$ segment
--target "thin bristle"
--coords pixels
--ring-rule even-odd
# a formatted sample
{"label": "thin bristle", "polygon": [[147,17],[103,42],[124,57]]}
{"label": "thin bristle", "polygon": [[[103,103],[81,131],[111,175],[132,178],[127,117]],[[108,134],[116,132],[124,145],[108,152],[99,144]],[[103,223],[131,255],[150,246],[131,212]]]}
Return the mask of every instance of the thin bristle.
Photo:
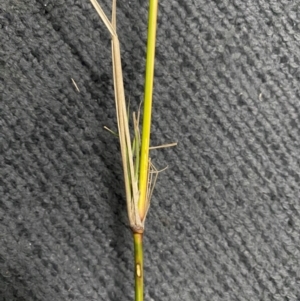
{"label": "thin bristle", "polygon": [[165,144],[162,145],[149,147],[150,150],[164,148],[172,147],[177,145],[178,144],[176,141],[175,143]]}

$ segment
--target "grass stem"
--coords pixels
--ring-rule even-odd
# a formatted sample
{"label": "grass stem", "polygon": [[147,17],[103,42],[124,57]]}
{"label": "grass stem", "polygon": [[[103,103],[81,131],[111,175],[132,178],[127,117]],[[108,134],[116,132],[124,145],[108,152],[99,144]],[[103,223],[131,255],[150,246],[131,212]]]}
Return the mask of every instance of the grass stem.
{"label": "grass stem", "polygon": [[157,20],[158,4],[158,0],[149,0],[148,27],[147,51],[146,62],[145,88],[142,132],[141,151],[140,165],[139,182],[139,187],[140,195],[138,205],[139,212],[141,220],[143,220],[146,212],[147,206],[147,194],[149,154],[150,138],[151,124],[152,102],[153,89],[154,75],[155,53],[156,36]]}
{"label": "grass stem", "polygon": [[144,295],[143,291],[144,287],[143,278],[144,278],[143,263],[143,234],[138,233],[134,233],[134,250],[135,278],[135,301],[143,301],[144,299]]}

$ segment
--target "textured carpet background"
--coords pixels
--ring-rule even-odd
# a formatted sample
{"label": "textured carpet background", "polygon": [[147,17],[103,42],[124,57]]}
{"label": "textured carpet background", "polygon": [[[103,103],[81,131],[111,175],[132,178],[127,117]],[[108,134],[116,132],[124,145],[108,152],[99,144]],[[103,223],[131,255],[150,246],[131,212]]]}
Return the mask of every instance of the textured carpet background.
{"label": "textured carpet background", "polygon": [[[190,0],[184,1],[160,0],[153,122],[152,145],[179,141],[177,148],[152,151],[153,159],[159,169],[169,164],[169,169],[160,175],[146,225],[145,246],[145,271],[146,279],[145,300],[256,300],[300,300],[300,206],[299,201],[300,161],[300,91],[300,7],[298,1],[236,0]],[[133,300],[132,241],[126,214],[118,140],[103,129],[104,125],[116,129],[110,53],[110,36],[88,0],[0,0],[0,165],[0,300],[42,300]],[[130,0],[118,2],[118,27],[122,50],[126,93],[134,110],[143,98],[143,84],[147,13],[147,1]],[[110,0],[101,0],[103,7],[109,14]],[[75,79],[80,91],[76,91],[71,79]]]}

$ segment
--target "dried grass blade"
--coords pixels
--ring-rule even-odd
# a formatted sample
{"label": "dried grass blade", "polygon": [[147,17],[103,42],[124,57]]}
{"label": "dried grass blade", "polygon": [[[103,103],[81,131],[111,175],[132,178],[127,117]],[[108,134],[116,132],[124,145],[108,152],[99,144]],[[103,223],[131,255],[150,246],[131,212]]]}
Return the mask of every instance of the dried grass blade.
{"label": "dried grass blade", "polygon": [[95,9],[106,26],[112,36],[117,36],[115,28],[113,28],[113,26],[105,14],[101,7],[97,1],[98,0],[90,0],[93,5]]}
{"label": "dried grass blade", "polygon": [[112,51],[113,73],[114,88],[118,126],[119,136],[121,151],[124,176],[126,193],[127,209],[131,227],[135,230],[142,231],[143,227],[138,211],[138,200],[139,196],[138,185],[138,181],[135,176],[135,172],[133,160],[133,153],[129,129],[129,125],[126,107],[121,61],[120,46],[116,30],[116,0],[113,0],[112,11],[112,19],[111,23],[96,0],[90,0],[94,6],[100,17],[110,32],[112,37]]}

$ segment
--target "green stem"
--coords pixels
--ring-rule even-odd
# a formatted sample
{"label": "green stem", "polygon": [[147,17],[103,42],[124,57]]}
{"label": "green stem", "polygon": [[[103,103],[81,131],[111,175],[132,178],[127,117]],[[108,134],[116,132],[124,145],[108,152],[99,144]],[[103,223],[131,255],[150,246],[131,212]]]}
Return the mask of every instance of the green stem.
{"label": "green stem", "polygon": [[142,301],[144,300],[143,287],[144,286],[143,279],[144,277],[143,272],[144,274],[143,267],[143,234],[137,233],[133,233],[134,239],[134,251],[135,279],[135,301]]}
{"label": "green stem", "polygon": [[[145,217],[147,200],[146,198],[148,181],[148,171],[149,153],[150,137],[151,125],[152,103],[153,86],[154,76],[155,50],[156,38],[157,17],[158,5],[158,0],[150,0],[149,4],[148,25],[147,52],[146,63],[145,86],[144,107],[142,131],[141,149],[140,158],[139,188],[140,196],[138,204],[139,214],[142,221]],[[134,233],[134,251],[135,273],[135,301],[144,301],[144,285],[143,254],[143,234],[139,233]]]}
{"label": "green stem", "polygon": [[146,212],[146,206],[147,202],[146,197],[148,177],[149,148],[150,140],[151,123],[152,103],[153,86],[154,76],[155,51],[157,22],[158,0],[150,0],[149,4],[148,25],[147,52],[146,63],[145,86],[144,105],[143,122],[142,131],[141,152],[140,163],[139,186],[140,196],[138,205],[139,209],[139,213],[142,221],[144,217]]}

